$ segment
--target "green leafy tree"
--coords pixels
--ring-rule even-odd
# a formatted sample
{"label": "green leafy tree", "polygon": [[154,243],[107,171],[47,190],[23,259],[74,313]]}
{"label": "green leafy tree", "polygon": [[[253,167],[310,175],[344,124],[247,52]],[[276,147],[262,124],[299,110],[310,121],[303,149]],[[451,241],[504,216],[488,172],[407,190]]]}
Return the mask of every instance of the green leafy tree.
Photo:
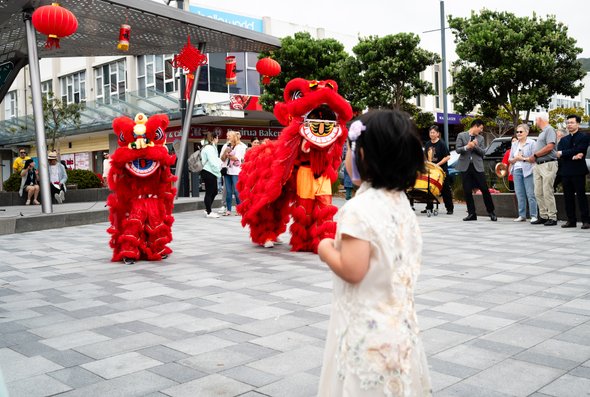
{"label": "green leafy tree", "polygon": [[81,113],[84,108],[84,103],[76,103],[68,104],[59,99],[54,96],[53,92],[49,92],[47,96],[42,97],[43,117],[47,139],[47,145],[50,150],[55,150],[56,142],[58,138],[65,135],[65,132],[70,129],[79,128],[81,121]]}
{"label": "green leafy tree", "polygon": [[337,82],[340,95],[348,99],[348,89],[350,85],[341,78],[342,65],[349,56],[341,43],[334,39],[314,39],[308,32],[299,32],[281,39],[281,48],[270,52],[262,52],[258,58],[270,57],[278,62],[281,66],[281,73],[276,77],[272,78],[270,84],[263,86],[263,91],[259,100],[263,108],[271,112],[276,101],[283,101],[283,90],[289,80],[298,77],[310,80],[322,80],[331,79]]}
{"label": "green leafy tree", "polygon": [[349,58],[344,65],[347,78],[351,80],[355,88],[351,93],[351,100],[358,102],[369,108],[379,108],[402,109],[408,100],[419,95],[434,95],[435,91],[430,83],[420,78],[420,73],[429,66],[440,62],[440,57],[436,54],[423,49],[419,47],[420,39],[417,35],[410,33],[400,33],[382,37],[372,36],[361,38],[358,44],[352,48],[355,58]]}
{"label": "green leafy tree", "polygon": [[534,13],[532,17],[518,17],[511,13],[492,11],[483,9],[479,14],[473,11],[470,18],[455,18],[449,15],[449,25],[455,35],[456,52],[460,59],[453,63],[453,84],[448,90],[454,97],[455,109],[464,114],[470,112],[479,104],[485,117],[496,118],[499,109],[504,109],[510,116],[513,125],[518,124],[521,111],[528,112],[538,106],[548,107],[551,95],[560,94],[574,97],[584,88],[580,81],[586,74],[576,57],[583,51],[576,44],[576,40],[568,36],[568,27],[549,16],[545,19],[539,18]]}
{"label": "green leafy tree", "polygon": [[581,116],[582,122],[586,122],[590,121],[590,116],[585,114],[583,108],[579,107],[570,107],[566,108],[562,107],[558,107],[549,111],[549,123],[555,128],[564,128],[565,126],[566,117],[570,115],[576,115]]}

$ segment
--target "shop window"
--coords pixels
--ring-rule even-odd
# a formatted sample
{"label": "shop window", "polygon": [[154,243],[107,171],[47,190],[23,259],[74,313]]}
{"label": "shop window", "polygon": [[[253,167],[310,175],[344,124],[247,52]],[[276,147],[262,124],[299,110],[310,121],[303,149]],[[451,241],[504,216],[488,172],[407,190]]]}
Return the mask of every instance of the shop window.
{"label": "shop window", "polygon": [[59,78],[61,93],[61,98],[62,102],[68,104],[86,102],[86,71],[82,71],[65,76]]}

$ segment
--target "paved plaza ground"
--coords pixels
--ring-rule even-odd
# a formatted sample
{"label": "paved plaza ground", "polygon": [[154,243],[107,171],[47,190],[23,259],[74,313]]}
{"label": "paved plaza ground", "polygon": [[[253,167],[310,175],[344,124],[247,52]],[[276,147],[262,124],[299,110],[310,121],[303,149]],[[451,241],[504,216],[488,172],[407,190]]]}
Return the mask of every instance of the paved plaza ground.
{"label": "paved plaza ground", "polygon": [[[286,245],[265,249],[252,245],[237,216],[205,219],[201,210],[175,214],[173,254],[161,263],[138,262],[134,267],[111,262],[105,223],[94,224],[0,236],[0,363],[11,397],[72,396],[229,397],[303,397],[316,395],[331,299],[331,273],[315,254],[290,252]],[[590,396],[590,231],[539,226],[502,219],[494,223],[482,217],[476,222],[461,222],[465,207],[458,206],[454,215],[419,216],[424,239],[423,266],[415,294],[418,313],[436,397],[560,396],[569,397]]]}

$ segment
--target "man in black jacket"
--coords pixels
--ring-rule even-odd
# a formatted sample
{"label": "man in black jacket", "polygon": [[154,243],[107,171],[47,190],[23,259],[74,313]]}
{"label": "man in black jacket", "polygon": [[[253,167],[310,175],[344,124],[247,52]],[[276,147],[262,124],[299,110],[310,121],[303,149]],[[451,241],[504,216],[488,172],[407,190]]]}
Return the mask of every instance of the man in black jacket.
{"label": "man in black jacket", "polygon": [[590,229],[590,220],[588,204],[585,192],[585,182],[588,171],[585,160],[585,156],[590,142],[590,137],[579,131],[580,116],[576,115],[568,115],[566,121],[566,126],[569,134],[565,136],[559,141],[557,151],[557,156],[560,160],[558,173],[561,175],[562,181],[565,207],[568,220],[561,228],[567,228],[576,227],[575,195],[577,197],[582,224],[582,229]]}

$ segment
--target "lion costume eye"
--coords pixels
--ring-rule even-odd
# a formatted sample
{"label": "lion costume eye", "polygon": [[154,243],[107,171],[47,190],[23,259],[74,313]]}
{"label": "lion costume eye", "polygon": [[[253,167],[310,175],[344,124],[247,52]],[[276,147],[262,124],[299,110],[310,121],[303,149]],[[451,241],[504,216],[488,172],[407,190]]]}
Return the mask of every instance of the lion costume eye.
{"label": "lion costume eye", "polygon": [[120,142],[124,143],[126,142],[124,134],[124,132],[120,132],[119,137],[120,138],[118,138]]}
{"label": "lion costume eye", "polygon": [[155,132],[155,134],[154,141],[158,142],[164,138],[164,134],[161,128],[157,128]]}
{"label": "lion costume eye", "polygon": [[291,96],[291,100],[295,100],[299,99],[303,97],[303,93],[299,90],[296,90],[292,92]]}

